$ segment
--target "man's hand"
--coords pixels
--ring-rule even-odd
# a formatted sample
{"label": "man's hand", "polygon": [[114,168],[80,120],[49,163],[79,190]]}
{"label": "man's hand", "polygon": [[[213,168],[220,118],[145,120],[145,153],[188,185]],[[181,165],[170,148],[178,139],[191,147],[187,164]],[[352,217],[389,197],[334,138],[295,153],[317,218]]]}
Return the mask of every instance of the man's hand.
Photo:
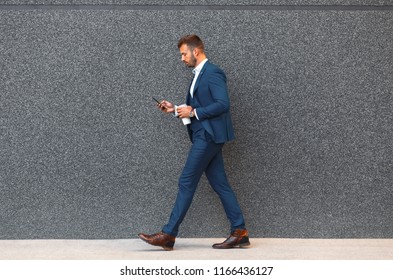
{"label": "man's hand", "polygon": [[190,106],[186,106],[182,107],[177,107],[177,111],[179,119],[180,118],[189,118],[190,116],[190,112],[194,109]]}
{"label": "man's hand", "polygon": [[173,113],[174,111],[174,105],[171,103],[165,100],[162,101],[157,105],[162,112],[167,113]]}

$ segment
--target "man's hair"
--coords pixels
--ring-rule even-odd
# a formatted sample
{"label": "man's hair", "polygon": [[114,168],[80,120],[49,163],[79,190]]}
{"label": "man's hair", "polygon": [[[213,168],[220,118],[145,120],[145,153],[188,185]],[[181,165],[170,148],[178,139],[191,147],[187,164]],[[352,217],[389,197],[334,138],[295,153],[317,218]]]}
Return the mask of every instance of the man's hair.
{"label": "man's hair", "polygon": [[203,53],[204,51],[204,45],[202,41],[197,35],[193,34],[191,35],[186,35],[181,38],[180,39],[178,42],[178,48],[185,44],[186,45],[192,50],[196,48],[200,49]]}

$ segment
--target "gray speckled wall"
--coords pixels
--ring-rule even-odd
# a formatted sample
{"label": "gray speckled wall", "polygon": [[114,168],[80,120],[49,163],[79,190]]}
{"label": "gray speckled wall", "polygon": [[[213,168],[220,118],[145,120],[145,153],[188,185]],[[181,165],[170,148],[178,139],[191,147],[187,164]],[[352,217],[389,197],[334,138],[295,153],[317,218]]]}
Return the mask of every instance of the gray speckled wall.
{"label": "gray speckled wall", "polygon": [[[204,39],[209,59],[223,68],[227,74],[237,140],[225,146],[225,159],[229,178],[243,208],[251,235],[255,237],[336,238],[392,238],[393,111],[393,10],[392,1],[96,1],[1,1],[0,11],[0,239],[57,238],[135,238],[137,232],[157,232],[167,220],[177,191],[177,183],[190,143],[185,129],[178,120],[156,111],[151,96],[182,103],[192,74],[181,62],[176,44],[179,37],[187,33],[197,33]],[[215,237],[228,235],[229,225],[217,198],[203,177],[191,208],[181,228],[181,237]],[[172,6],[132,6],[163,4]]]}

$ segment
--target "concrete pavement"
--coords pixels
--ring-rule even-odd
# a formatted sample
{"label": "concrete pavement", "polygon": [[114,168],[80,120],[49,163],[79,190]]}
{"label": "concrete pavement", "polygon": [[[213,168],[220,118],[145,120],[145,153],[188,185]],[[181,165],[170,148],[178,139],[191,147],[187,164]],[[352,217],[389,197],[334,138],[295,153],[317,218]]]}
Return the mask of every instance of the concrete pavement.
{"label": "concrete pavement", "polygon": [[285,239],[257,238],[251,239],[252,247],[245,249],[217,250],[211,248],[212,243],[224,241],[220,238],[177,238],[174,251],[165,251],[158,247],[151,246],[138,239],[104,240],[0,240],[0,260],[126,260],[156,260],[161,259],[172,260],[204,260],[215,259],[226,260],[235,259],[248,260],[252,259],[275,260],[393,260],[393,239]]}

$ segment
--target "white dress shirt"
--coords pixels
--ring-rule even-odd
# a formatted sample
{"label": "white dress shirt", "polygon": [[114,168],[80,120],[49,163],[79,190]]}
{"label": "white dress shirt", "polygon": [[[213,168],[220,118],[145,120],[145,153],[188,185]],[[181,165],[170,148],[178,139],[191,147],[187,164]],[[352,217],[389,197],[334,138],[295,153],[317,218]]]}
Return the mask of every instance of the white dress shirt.
{"label": "white dress shirt", "polygon": [[195,84],[196,82],[200,72],[202,69],[204,65],[208,59],[206,58],[201,62],[199,63],[197,67],[196,67],[192,70],[195,75],[190,88],[190,94],[193,99],[193,95]]}

